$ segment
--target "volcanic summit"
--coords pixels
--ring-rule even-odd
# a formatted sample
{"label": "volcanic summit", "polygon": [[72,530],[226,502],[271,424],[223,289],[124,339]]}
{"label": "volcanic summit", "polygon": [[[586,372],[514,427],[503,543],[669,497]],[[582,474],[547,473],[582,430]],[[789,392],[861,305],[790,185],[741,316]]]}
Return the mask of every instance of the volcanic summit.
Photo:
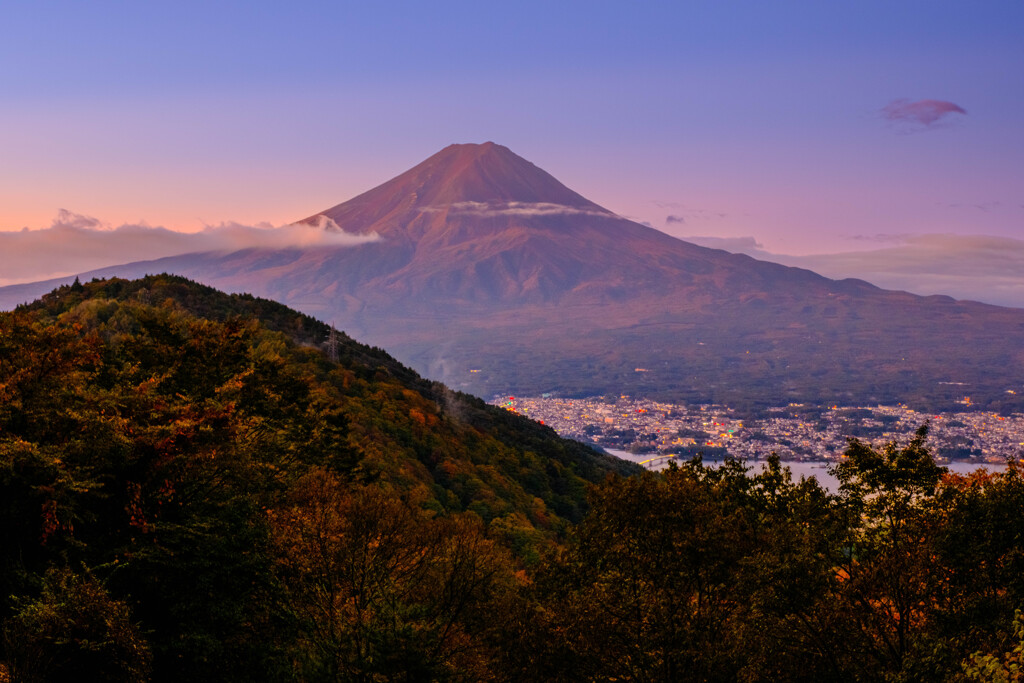
{"label": "volcanic summit", "polygon": [[[324,225],[326,218],[348,233],[377,233],[390,256],[385,267],[359,285],[360,298],[432,307],[443,300],[460,305],[519,306],[525,303],[602,304],[643,296],[657,296],[684,287],[710,291],[750,287],[787,270],[792,278],[798,271],[772,266],[759,268],[749,259],[693,245],[620,217],[572,191],[549,174],[500,145],[489,143],[452,145],[403,174],[351,200],[302,220],[309,225]],[[803,271],[804,286],[836,285]],[[842,287],[869,288],[862,283],[847,283]],[[391,259],[402,253],[401,264]]]}
{"label": "volcanic summit", "polygon": [[319,216],[328,217],[348,232],[361,233],[375,232],[385,236],[416,235],[417,218],[473,211],[503,212],[507,215],[524,215],[529,209],[607,215],[611,213],[564,186],[552,176],[503,146],[489,142],[481,144],[459,144],[451,145],[397,177],[369,191],[302,221],[313,224]]}

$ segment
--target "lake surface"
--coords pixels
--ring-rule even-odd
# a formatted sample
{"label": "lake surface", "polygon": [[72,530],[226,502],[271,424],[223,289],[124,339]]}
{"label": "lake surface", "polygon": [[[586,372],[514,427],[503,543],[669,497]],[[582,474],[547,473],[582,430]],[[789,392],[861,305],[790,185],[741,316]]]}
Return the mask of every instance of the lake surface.
{"label": "lake surface", "polygon": [[[812,462],[795,461],[791,462],[783,462],[782,465],[791,469],[794,481],[798,481],[801,477],[806,478],[814,477],[827,490],[834,493],[838,491],[838,481],[828,472],[828,468],[831,463],[821,462]],[[944,466],[952,472],[960,474],[968,474],[978,469],[983,468],[993,472],[1005,470],[1006,464],[983,463],[979,464],[957,461]],[[634,454],[624,451],[613,449],[605,449],[608,453],[625,460],[640,464],[657,456],[650,454]],[[665,468],[672,459],[662,458],[643,465],[655,470]],[[751,472],[758,473],[762,470],[765,461],[747,461],[747,466],[751,468]],[[721,464],[721,460],[704,460],[704,464],[712,467]]]}

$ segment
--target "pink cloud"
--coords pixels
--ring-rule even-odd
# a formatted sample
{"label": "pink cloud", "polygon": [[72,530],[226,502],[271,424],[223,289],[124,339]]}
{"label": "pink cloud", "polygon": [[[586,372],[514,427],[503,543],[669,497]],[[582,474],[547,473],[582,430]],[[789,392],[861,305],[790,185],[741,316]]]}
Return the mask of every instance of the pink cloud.
{"label": "pink cloud", "polygon": [[893,122],[914,124],[927,128],[932,126],[948,115],[956,113],[967,115],[966,110],[954,103],[946,101],[928,99],[912,102],[907,99],[899,99],[891,102],[881,110],[884,118]]}

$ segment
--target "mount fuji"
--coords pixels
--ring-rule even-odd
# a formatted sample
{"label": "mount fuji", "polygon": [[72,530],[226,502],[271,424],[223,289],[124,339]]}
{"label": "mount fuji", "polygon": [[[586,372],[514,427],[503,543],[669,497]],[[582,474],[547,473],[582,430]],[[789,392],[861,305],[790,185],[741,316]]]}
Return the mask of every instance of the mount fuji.
{"label": "mount fuji", "polygon": [[[832,280],[807,271],[694,245],[619,216],[584,197],[503,146],[491,143],[452,145],[391,180],[352,199],[299,220],[311,230],[340,230],[377,238],[357,246],[260,249],[192,254],[101,269],[82,277],[133,277],[160,272],[176,273],[225,290],[273,298],[343,329],[359,340],[382,347],[423,374],[476,394],[557,392],[563,395],[626,393],[694,402],[766,405],[805,401],[824,403],[908,402],[939,409],[965,402],[1007,410],[1022,410],[1024,391],[1024,310],[883,290],[859,279]],[[0,288],[0,307],[33,298],[69,279]]]}

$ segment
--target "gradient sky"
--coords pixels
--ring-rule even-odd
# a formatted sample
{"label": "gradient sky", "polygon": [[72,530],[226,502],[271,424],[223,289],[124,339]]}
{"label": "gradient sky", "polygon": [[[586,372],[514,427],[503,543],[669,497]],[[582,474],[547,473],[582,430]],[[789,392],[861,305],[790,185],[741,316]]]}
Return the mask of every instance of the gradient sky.
{"label": "gradient sky", "polygon": [[93,1],[8,0],[0,9],[0,230],[46,229],[62,209],[114,226],[138,223],[188,232],[227,222],[281,225],[327,208],[387,180],[452,142],[499,141],[601,206],[680,236],[751,237],[767,252],[794,255],[872,249],[917,234],[1024,237],[1024,2],[1006,1],[716,2],[452,2]]}

